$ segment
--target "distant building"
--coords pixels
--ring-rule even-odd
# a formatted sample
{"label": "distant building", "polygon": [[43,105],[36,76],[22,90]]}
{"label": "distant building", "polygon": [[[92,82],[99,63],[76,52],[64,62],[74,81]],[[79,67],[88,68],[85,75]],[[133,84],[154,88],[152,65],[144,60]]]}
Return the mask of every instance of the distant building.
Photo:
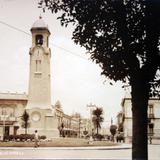
{"label": "distant building", "polygon": [[[10,93],[0,93],[0,139],[2,140],[4,135],[11,135],[9,134],[16,135],[22,133],[24,133],[24,131],[21,127],[21,117],[23,113],[27,103],[27,96],[24,92],[24,94]],[[20,128],[21,130],[21,132],[20,133]]]}
{"label": "distant building", "polygon": [[59,132],[62,130],[65,137],[84,137],[92,134],[92,123],[90,119],[81,117],[82,116],[78,113],[75,113],[71,115],[68,115],[64,113],[61,105],[60,101],[57,101],[53,107],[54,108],[55,116],[58,120],[58,124]]}
{"label": "distant building", "polygon": [[93,134],[93,124],[91,120],[92,119],[84,118],[82,119],[81,120],[81,130],[80,128],[81,132],[81,137],[86,137],[88,135],[89,136]]}
{"label": "distant building", "polygon": [[[154,138],[160,138],[160,99],[158,98],[151,98],[149,99],[148,108],[148,136],[152,136]],[[132,114],[131,107],[132,109],[131,99],[130,97],[126,97],[124,98],[123,99],[121,105],[122,106],[122,110],[118,113],[117,118],[118,127],[122,127],[123,129],[124,134],[127,139],[131,139],[132,137]]]}
{"label": "distant building", "polygon": [[[58,119],[58,124],[59,134],[60,136],[71,137],[78,137],[79,133],[79,117],[80,115],[79,114],[72,116],[74,115],[68,115],[64,113],[61,105],[60,101],[57,101],[53,107],[54,109],[54,114],[57,119]],[[79,115],[78,117],[76,116]]]}
{"label": "distant building", "polygon": [[58,125],[57,123],[58,128],[60,128],[63,121],[63,116],[64,114],[60,101],[57,101],[54,106],[52,106],[54,110],[54,115],[57,119],[58,121]]}

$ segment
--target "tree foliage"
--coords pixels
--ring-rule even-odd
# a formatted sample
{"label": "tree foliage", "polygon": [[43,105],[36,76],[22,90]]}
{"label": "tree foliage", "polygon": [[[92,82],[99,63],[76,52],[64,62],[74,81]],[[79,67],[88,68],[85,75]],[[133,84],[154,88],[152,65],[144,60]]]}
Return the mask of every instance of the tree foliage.
{"label": "tree foliage", "polygon": [[117,126],[115,125],[111,125],[110,127],[110,131],[112,135],[111,140],[112,141],[114,142],[114,137],[117,131]]}
{"label": "tree foliage", "polygon": [[27,128],[28,128],[30,124],[29,123],[29,115],[26,110],[23,112],[22,118],[21,116],[22,122],[22,126],[25,130],[25,134],[27,134]]}
{"label": "tree foliage", "polygon": [[119,132],[123,132],[124,130],[123,122],[122,124],[121,122],[118,126],[118,130]]}
{"label": "tree foliage", "polygon": [[95,108],[97,109],[93,110],[92,115],[92,121],[94,125],[95,129],[96,127],[97,133],[97,135],[99,130],[97,129],[101,128],[101,124],[104,120],[103,115],[102,117],[103,113],[103,109],[101,108]]}
{"label": "tree foliage", "polygon": [[74,41],[87,49],[91,55],[92,59],[101,66],[103,74],[111,79],[116,81],[119,80],[126,82],[130,81],[134,73],[144,74],[143,75],[153,88],[149,91],[152,95],[156,95],[160,93],[158,89],[160,86],[159,70],[160,62],[160,56],[158,47],[159,43],[160,27],[160,21],[159,17],[160,13],[160,2],[156,0],[136,0],[134,1],[126,0],[61,0],[41,0],[39,4],[44,10],[47,8],[53,12],[58,13],[56,12],[61,11],[61,16],[58,17],[63,25],[67,26],[69,23],[73,23],[75,25],[75,29],[72,37]]}
{"label": "tree foliage", "polygon": [[113,136],[115,135],[117,130],[117,126],[115,125],[111,125],[110,127],[110,131]]}

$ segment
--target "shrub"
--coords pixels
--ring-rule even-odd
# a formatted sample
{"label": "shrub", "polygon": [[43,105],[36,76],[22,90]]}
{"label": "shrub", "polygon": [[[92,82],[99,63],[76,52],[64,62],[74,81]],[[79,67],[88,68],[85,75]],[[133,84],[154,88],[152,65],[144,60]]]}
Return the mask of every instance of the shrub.
{"label": "shrub", "polygon": [[[14,140],[19,141],[25,141],[30,140],[30,141],[34,140],[34,134],[22,134],[18,135],[5,135],[4,138],[5,141],[10,141]],[[40,136],[39,138],[43,140],[46,139],[46,136],[44,135]]]}
{"label": "shrub", "polygon": [[100,140],[104,139],[104,136],[100,134],[96,134],[93,136],[93,140],[94,139],[102,141]]}
{"label": "shrub", "polygon": [[33,140],[34,138],[34,134],[23,134],[19,135],[12,135],[6,136],[4,137],[5,141],[9,141],[13,140],[20,141],[25,141],[29,139],[29,140]]}
{"label": "shrub", "polygon": [[45,135],[41,135],[43,136],[39,136],[41,137],[39,138],[43,140],[47,138],[46,137]]}
{"label": "shrub", "polygon": [[20,137],[19,135],[15,135],[13,136],[16,141],[21,138]]}
{"label": "shrub", "polygon": [[21,134],[20,137],[21,142],[22,141],[26,140],[25,141],[29,139],[30,140],[32,141],[34,138],[34,134]]}
{"label": "shrub", "polygon": [[4,136],[4,141],[8,141],[9,140],[9,136],[7,135]]}

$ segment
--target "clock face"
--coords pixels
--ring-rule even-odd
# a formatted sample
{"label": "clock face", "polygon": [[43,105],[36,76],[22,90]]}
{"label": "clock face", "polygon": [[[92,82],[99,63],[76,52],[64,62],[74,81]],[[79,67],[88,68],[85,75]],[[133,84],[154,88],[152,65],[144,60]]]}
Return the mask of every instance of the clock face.
{"label": "clock face", "polygon": [[39,121],[41,117],[39,112],[35,111],[37,112],[33,112],[31,116],[33,121],[37,122],[38,121]]}

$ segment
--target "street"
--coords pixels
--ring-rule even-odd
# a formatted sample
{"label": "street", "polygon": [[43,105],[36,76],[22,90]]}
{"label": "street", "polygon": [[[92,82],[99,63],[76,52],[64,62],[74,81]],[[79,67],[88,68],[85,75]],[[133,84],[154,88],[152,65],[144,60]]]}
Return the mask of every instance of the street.
{"label": "street", "polygon": [[[78,158],[79,159],[117,159],[130,160],[131,158],[131,149],[129,148],[115,148],[117,147],[111,149],[106,147],[95,148],[79,147],[75,148],[67,147],[69,148],[63,147],[50,147],[41,148],[43,147],[37,148],[11,148],[7,147],[9,148],[0,148],[0,158],[2,159],[6,158],[6,159],[10,158],[19,159],[25,158],[38,159],[46,159],[50,158],[55,159],[65,159],[63,158],[72,159],[70,158],[74,159]],[[149,145],[149,160],[159,160],[160,154],[159,149],[160,151],[160,145]]]}

